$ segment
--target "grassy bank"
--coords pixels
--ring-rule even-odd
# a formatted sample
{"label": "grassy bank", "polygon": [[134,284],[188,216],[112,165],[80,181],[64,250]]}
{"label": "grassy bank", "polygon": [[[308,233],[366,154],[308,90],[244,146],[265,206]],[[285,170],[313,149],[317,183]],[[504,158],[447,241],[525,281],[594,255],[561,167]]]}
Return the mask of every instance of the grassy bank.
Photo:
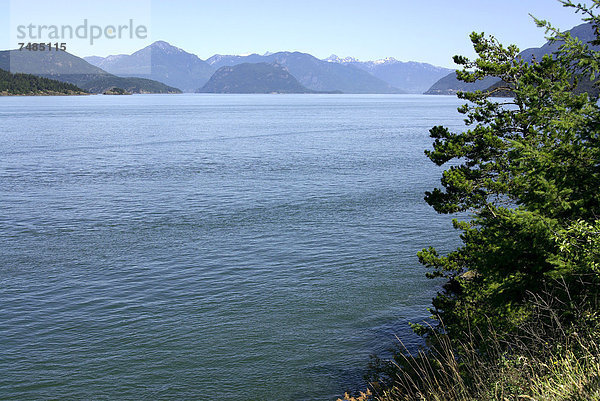
{"label": "grassy bank", "polygon": [[[363,393],[352,396],[348,394],[338,401],[515,401],[524,400],[547,401],[587,401],[600,400],[600,310],[597,297],[591,299],[574,295],[567,306],[563,297],[549,292],[541,294],[532,294],[528,315],[512,333],[498,332],[490,325],[485,332],[477,331],[463,333],[460,339],[451,339],[448,335],[437,333],[429,339],[430,347],[417,353],[411,353],[399,343],[393,360],[374,360],[370,374],[371,387]],[[561,294],[569,291],[563,282],[556,287],[563,287]]]}
{"label": "grassy bank", "polygon": [[[430,349],[411,356],[406,350],[397,353],[394,361],[388,361],[380,365],[377,372],[384,385],[374,392],[378,401],[430,400],[435,401],[509,401],[525,400],[548,401],[571,400],[600,400],[600,321],[597,308],[590,307],[598,302],[569,305],[569,311],[576,314],[567,318],[561,305],[563,299],[547,294],[543,296],[532,296],[531,315],[511,334],[496,332],[491,326],[486,333],[476,332],[464,333],[464,337],[455,342],[443,334],[437,334]],[[484,342],[485,346],[474,346]]]}

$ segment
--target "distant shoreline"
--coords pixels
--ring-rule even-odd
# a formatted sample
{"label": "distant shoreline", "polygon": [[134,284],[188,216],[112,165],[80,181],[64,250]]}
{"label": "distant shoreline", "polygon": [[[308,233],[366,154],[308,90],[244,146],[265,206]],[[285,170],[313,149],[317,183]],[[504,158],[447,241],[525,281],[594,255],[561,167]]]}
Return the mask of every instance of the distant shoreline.
{"label": "distant shoreline", "polygon": [[51,96],[87,96],[92,95],[89,93],[82,92],[80,93],[69,93],[53,92],[31,93],[16,93],[0,92],[0,96],[7,97],[19,97],[17,96],[26,97]]}

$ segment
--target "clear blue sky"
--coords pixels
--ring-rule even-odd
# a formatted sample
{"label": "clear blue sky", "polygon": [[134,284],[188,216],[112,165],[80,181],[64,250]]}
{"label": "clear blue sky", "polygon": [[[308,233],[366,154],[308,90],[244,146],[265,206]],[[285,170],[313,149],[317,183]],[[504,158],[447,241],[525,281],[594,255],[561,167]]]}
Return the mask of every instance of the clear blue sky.
{"label": "clear blue sky", "polygon": [[[493,34],[504,43],[516,43],[521,49],[542,45],[544,41],[544,32],[535,26],[528,14],[552,21],[558,28],[567,29],[582,22],[580,17],[554,0],[369,0],[296,0],[292,1],[258,0],[148,0],[151,4],[150,36],[147,41],[165,40],[205,59],[216,53],[227,54],[261,53],[285,50],[308,52],[322,59],[334,53],[340,56],[353,56],[363,60],[393,57],[403,61],[420,61],[448,67],[453,67],[451,59],[454,54],[473,55],[468,37],[473,30]],[[90,1],[83,0],[76,2],[90,8],[91,13],[99,18],[128,17],[131,7],[126,7],[134,0],[120,0]],[[79,56],[130,53],[140,48],[140,43],[112,42],[106,41],[91,48],[69,49]],[[62,7],[46,0],[12,0],[31,10],[39,9],[44,4],[52,6],[63,20],[79,21],[83,20],[82,7]],[[0,48],[9,47],[7,36],[10,32],[10,0],[0,0]],[[45,23],[54,23],[46,17]],[[95,10],[101,5],[102,11]],[[37,15],[32,11],[32,18]]]}

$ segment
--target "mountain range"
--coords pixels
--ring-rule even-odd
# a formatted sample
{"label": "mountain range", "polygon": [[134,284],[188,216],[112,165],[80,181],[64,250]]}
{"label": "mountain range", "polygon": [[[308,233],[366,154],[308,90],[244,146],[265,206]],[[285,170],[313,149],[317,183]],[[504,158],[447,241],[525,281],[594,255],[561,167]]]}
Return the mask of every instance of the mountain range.
{"label": "mountain range", "polygon": [[207,63],[216,68],[246,63],[276,63],[286,68],[303,86],[314,91],[340,91],[344,93],[407,93],[402,90],[393,86],[361,69],[341,64],[331,63],[317,58],[309,54],[298,52],[278,52],[271,54],[263,55],[253,54],[246,56],[232,56],[216,55],[208,59]]}
{"label": "mountain range", "polygon": [[426,63],[411,62],[401,62],[391,57],[374,61],[360,61],[352,57],[341,58],[335,55],[332,55],[324,61],[346,65],[354,66],[363,70],[395,87],[400,88],[409,93],[422,93],[429,89],[432,83],[454,71],[454,70],[446,68],[434,66]]}
{"label": "mountain range", "polygon": [[307,53],[295,52],[284,52],[243,55],[215,55],[204,61],[194,55],[161,40],[130,55],[116,55],[105,57],[90,56],[85,58],[86,61],[114,75],[130,77],[137,76],[155,80],[180,89],[185,92],[195,92],[202,88],[216,71],[222,67],[250,63],[265,63],[276,64],[286,69],[305,88],[312,91],[354,93],[421,93],[442,76],[451,70],[422,63],[411,62],[405,63],[389,58],[382,62],[377,61],[363,62],[354,59],[350,62],[336,61],[329,59],[321,60]]}
{"label": "mountain range", "polygon": [[[500,79],[492,77],[487,77],[481,80],[471,83],[466,83],[457,79],[455,72],[452,72],[439,80],[426,91],[425,94],[438,95],[453,95],[460,91],[474,91],[479,90],[484,91],[500,83]],[[525,61],[530,62],[533,60],[539,60],[545,55],[550,55],[557,52],[562,42],[549,42],[538,48],[529,48],[522,51],[520,55]],[[577,26],[568,31],[572,36],[580,39],[583,43],[587,43],[595,39],[594,29],[591,23],[586,23]],[[597,91],[597,88],[593,88],[590,82],[582,82],[578,89],[581,91]],[[600,46],[589,46],[595,50],[600,50]]]}
{"label": "mountain range", "polygon": [[[437,80],[451,70],[424,63],[410,62],[401,62],[392,58],[375,61],[360,61],[351,57],[343,59],[335,56],[322,60],[306,53],[296,52],[284,52],[243,55],[215,55],[204,61],[197,56],[163,41],[158,41],[131,54],[112,55],[107,57],[90,56],[83,59],[65,52],[0,51],[0,68],[16,73],[28,73],[73,84],[91,93],[102,93],[116,86],[132,93],[161,93],[200,92],[219,68],[247,64],[268,63],[284,69],[300,84],[293,92],[358,93],[381,93],[385,94],[406,93],[421,93]],[[271,82],[274,86],[260,89],[269,92],[288,91],[286,84],[281,87],[282,81],[269,81],[258,72],[266,73],[267,68],[263,66],[255,69],[244,68],[245,73],[234,75],[247,81],[234,84],[224,81],[222,70],[219,82],[224,87],[211,86],[214,91],[228,91],[232,88],[247,88]],[[227,80],[232,79],[229,73]]]}

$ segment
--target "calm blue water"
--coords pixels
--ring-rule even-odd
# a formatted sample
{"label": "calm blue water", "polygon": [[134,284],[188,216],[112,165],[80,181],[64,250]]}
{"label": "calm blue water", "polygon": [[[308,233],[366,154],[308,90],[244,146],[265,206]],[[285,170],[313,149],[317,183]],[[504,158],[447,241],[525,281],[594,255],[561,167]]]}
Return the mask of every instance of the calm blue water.
{"label": "calm blue water", "polygon": [[394,333],[413,342],[406,322],[423,318],[436,288],[417,261],[416,252],[429,245],[451,250],[458,242],[447,216],[437,216],[423,201],[423,192],[438,185],[440,172],[422,153],[431,143],[427,129],[440,123],[461,128],[456,98],[413,96],[268,95],[146,95],[140,96],[36,97],[0,98],[0,399],[97,399],[329,400],[360,384],[370,354],[383,352],[394,343]]}

